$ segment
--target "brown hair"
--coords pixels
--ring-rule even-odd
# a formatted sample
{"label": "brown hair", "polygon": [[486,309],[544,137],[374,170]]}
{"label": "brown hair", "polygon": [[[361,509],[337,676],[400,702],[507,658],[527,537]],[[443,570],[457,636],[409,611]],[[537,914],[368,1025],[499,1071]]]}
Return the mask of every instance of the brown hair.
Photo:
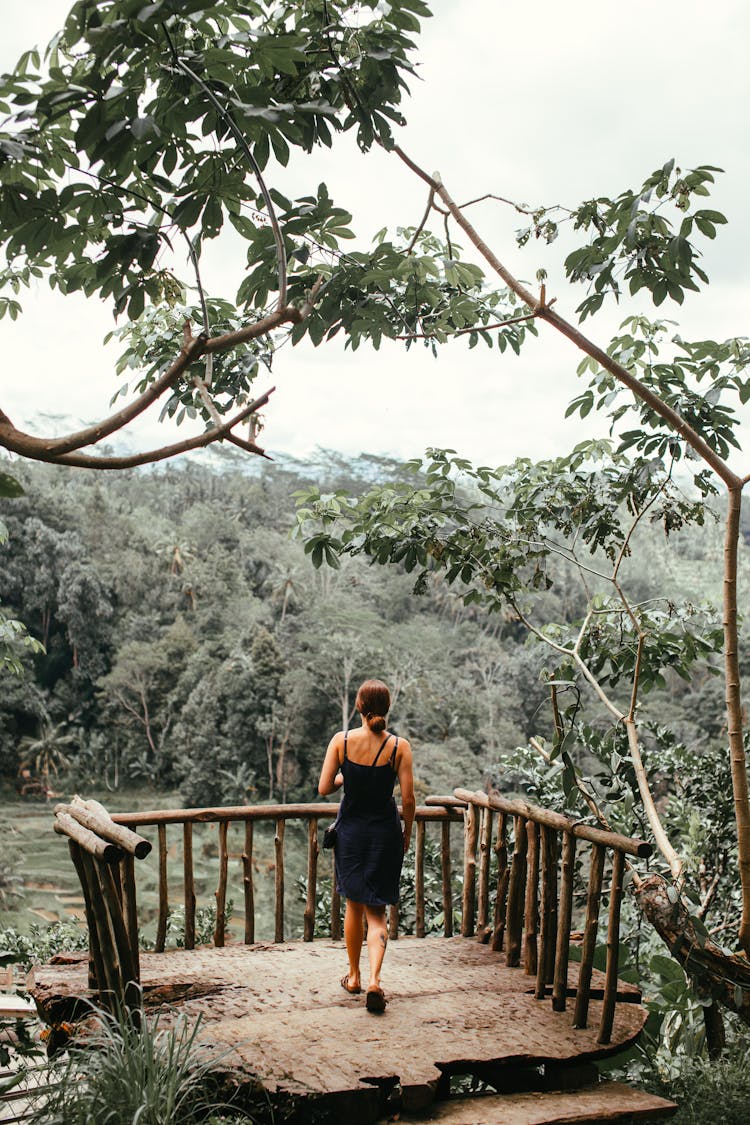
{"label": "brown hair", "polygon": [[382,681],[375,679],[369,679],[362,684],[358,691],[355,703],[357,711],[367,719],[370,729],[375,732],[384,731],[386,724],[386,716],[390,708],[390,694],[388,688]]}

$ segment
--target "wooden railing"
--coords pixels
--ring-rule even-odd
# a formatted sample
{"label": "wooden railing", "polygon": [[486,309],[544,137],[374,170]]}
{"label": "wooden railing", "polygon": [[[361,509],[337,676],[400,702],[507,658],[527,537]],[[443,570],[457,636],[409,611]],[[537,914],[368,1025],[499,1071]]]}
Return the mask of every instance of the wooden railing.
{"label": "wooden railing", "polygon": [[[585,919],[573,1019],[576,1028],[587,1024],[605,868],[611,854],[606,962],[598,1040],[610,1042],[616,1001],[620,914],[626,856],[647,857],[652,851],[650,844],[579,823],[557,813],[502,796],[457,789],[453,796],[428,798],[415,816],[415,936],[426,935],[425,862],[427,824],[440,824],[440,877],[444,936],[453,936],[454,896],[451,847],[451,823],[464,822],[461,935],[489,942],[494,950],[504,950],[508,967],[521,967],[535,979],[535,996],[542,1000],[550,993],[554,1009],[567,1009],[571,930],[574,919],[577,843],[588,845],[582,869],[587,868]],[[156,827],[158,899],[155,950],[165,950],[170,906],[168,872],[169,836],[181,835],[185,949],[196,945],[196,882],[193,857],[193,826],[216,822],[218,842],[218,874],[213,944],[225,945],[230,864],[229,832],[231,824],[243,827],[240,861],[244,909],[244,943],[256,941],[255,885],[253,876],[255,824],[273,825],[274,942],[285,940],[285,828],[290,819],[307,825],[306,895],[303,919],[303,940],[312,941],[315,935],[321,831],[335,816],[338,806],[329,803],[244,806],[109,814],[100,804],[77,800],[56,809],[56,830],[69,837],[71,854],[83,888],[90,939],[89,984],[101,996],[126,996],[130,982],[139,982],[139,927],[134,860],[149,853],[152,844],[137,831]],[[330,929],[333,940],[341,939],[341,903],[332,877]],[[398,907],[390,908],[389,937],[398,938],[400,926]]]}
{"label": "wooden railing", "polygon": [[[646,858],[653,852],[649,843],[573,821],[558,813],[500,795],[457,789],[453,798],[427,798],[428,803],[465,808],[465,830],[462,935],[488,940],[494,950],[504,949],[508,967],[523,967],[526,974],[535,977],[535,998],[544,999],[550,989],[553,1009],[564,1012],[567,1005],[571,930],[573,924],[577,845],[580,840],[588,845],[585,917],[572,1026],[584,1029],[587,1025],[605,868],[609,856],[610,874],[605,973],[598,1042],[610,1043],[618,990],[619,929],[626,856]],[[492,922],[489,917],[493,820],[498,816],[494,842],[496,861],[496,888]],[[509,849],[509,829],[512,824],[513,848]]]}
{"label": "wooden railing", "polygon": [[[158,844],[158,909],[155,950],[165,949],[169,903],[167,872],[168,828],[181,828],[183,848],[183,898],[185,917],[185,949],[194,948],[196,908],[195,879],[193,865],[193,825],[217,822],[219,878],[215,894],[216,918],[213,940],[215,947],[225,943],[229,857],[228,834],[230,823],[244,826],[244,845],[241,858],[244,911],[244,942],[255,943],[256,917],[253,872],[254,850],[254,825],[268,822],[274,827],[274,942],[285,941],[285,830],[288,820],[307,823],[307,846],[306,899],[303,919],[303,940],[312,941],[315,935],[315,925],[321,830],[335,818],[338,806],[331,803],[204,808],[115,814],[112,821],[132,830],[156,827]],[[424,874],[425,870],[425,825],[432,822],[441,824],[441,872],[445,935],[452,936],[453,898],[451,883],[451,822],[463,821],[462,809],[426,806],[417,808],[415,819],[415,857],[416,935],[425,936]],[[332,894],[330,924],[332,939],[339,940],[341,936],[341,904],[333,876],[333,859],[331,855]],[[389,919],[390,936],[397,939],[399,930],[399,909],[392,906]]]}

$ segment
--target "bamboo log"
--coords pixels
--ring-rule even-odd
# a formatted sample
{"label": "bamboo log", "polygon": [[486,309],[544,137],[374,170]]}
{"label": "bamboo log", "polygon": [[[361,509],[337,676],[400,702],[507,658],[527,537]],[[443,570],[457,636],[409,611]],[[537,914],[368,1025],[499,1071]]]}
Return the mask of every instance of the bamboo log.
{"label": "bamboo log", "polygon": [[527,860],[527,840],[525,828],[525,818],[518,816],[514,819],[514,847],[511,863],[506,912],[506,963],[508,967],[519,967],[521,958]]}
{"label": "bamboo log", "polygon": [[97,867],[97,874],[103,897],[107,907],[114,940],[114,946],[119,966],[119,997],[129,1010],[140,1006],[139,979],[123,916],[121,904],[112,870],[108,865],[99,863]]}
{"label": "bamboo log", "polygon": [[575,864],[576,840],[572,832],[564,832],[563,837],[560,890],[560,903],[558,919],[555,958],[555,965],[552,998],[552,1006],[555,1011],[565,1011],[566,1005],[570,936],[572,915]]}
{"label": "bamboo log", "polygon": [[606,850],[603,845],[594,845],[592,849],[589,874],[585,925],[573,1023],[575,1028],[585,1028],[587,1024],[591,987],[591,980],[598,927],[602,882]]}
{"label": "bamboo log", "polygon": [[509,876],[507,845],[507,816],[504,812],[499,814],[495,847],[497,870],[497,882],[493,923],[493,933],[491,941],[491,949],[497,952],[503,949],[506,919],[506,906]]}
{"label": "bamboo log", "polygon": [[399,934],[399,926],[400,916],[398,904],[392,904],[389,909],[389,916],[388,935],[390,940],[398,940]]}
{"label": "bamboo log", "polygon": [[620,911],[623,891],[624,853],[619,850],[614,850],[612,862],[612,879],[610,897],[607,936],[607,950],[604,993],[599,1031],[596,1042],[604,1044],[610,1043],[614,1017],[617,989],[617,979],[619,952],[619,935]]}
{"label": "bamboo log", "polygon": [[56,806],[56,810],[60,810],[70,815],[81,824],[102,838],[115,844],[123,850],[139,859],[145,858],[152,851],[152,844],[146,839],[138,835],[131,829],[114,822],[105,807],[95,800],[85,801],[75,795],[70,803]]}
{"label": "bamboo log", "polygon": [[284,842],[285,822],[284,818],[277,818],[275,824],[274,848],[275,852],[275,923],[274,942],[283,942],[284,938]]}
{"label": "bamboo log", "polygon": [[68,843],[70,855],[81,884],[84,901],[84,908],[88,931],[89,951],[88,974],[88,987],[93,992],[102,993],[106,988],[106,978],[98,938],[97,926],[92,903],[92,889],[89,883],[87,869],[83,862],[81,846],[74,840],[69,838]]}
{"label": "bamboo log", "polygon": [[[228,821],[269,821],[316,818],[330,820],[336,815],[338,805],[334,802],[303,804],[273,804],[250,806],[229,806],[182,809],[154,810],[112,814],[111,818],[114,824],[152,826],[161,824],[202,823]],[[432,821],[453,820],[458,821],[462,819],[460,802],[458,806],[452,807],[418,806],[414,818]],[[402,808],[398,805],[398,812],[402,817]]]}
{"label": "bamboo log", "polygon": [[96,870],[97,861],[83,848],[80,855],[90,889],[92,910],[101,966],[101,976],[99,980],[99,1002],[112,1011],[122,994],[120,967],[117,958],[114,935]]}
{"label": "bamboo log", "polygon": [[253,844],[254,822],[248,819],[245,823],[245,838],[242,856],[244,900],[244,916],[245,920],[244,933],[244,944],[253,944],[255,940],[255,919],[253,873]]}
{"label": "bamboo log", "polygon": [[227,844],[228,822],[224,821],[219,823],[218,835],[219,839],[219,880],[217,889],[215,893],[216,903],[216,919],[214,933],[214,946],[219,949],[225,945],[226,921],[226,897],[228,866],[228,849]]}
{"label": "bamboo log", "polygon": [[139,931],[138,922],[135,873],[135,857],[131,854],[126,854],[121,866],[122,901],[125,924],[137,979],[140,980]]}
{"label": "bamboo log", "polygon": [[524,911],[524,968],[526,975],[536,976],[537,968],[537,945],[539,922],[538,888],[539,884],[539,829],[535,822],[526,820],[527,848],[527,878]]}
{"label": "bamboo log", "polygon": [[450,820],[444,820],[441,826],[441,874],[444,929],[444,937],[453,937],[453,910],[452,879],[450,841],[450,833],[451,827]]}
{"label": "bamboo log", "polygon": [[184,895],[184,948],[189,951],[195,948],[196,898],[193,859],[193,827],[191,823],[185,823],[183,827],[183,873]]}
{"label": "bamboo log", "polygon": [[56,811],[54,825],[54,829],[57,834],[66,836],[76,842],[78,846],[90,855],[107,863],[114,864],[119,862],[123,854],[119,847],[113,843],[102,840],[90,830],[83,826],[67,812],[63,811],[64,806],[59,806],[60,811]]}
{"label": "bamboo log", "polygon": [[482,809],[479,837],[479,860],[476,928],[478,937],[482,941],[487,940],[489,929],[488,919],[489,913],[489,889],[492,834],[494,815],[492,809]]}
{"label": "bamboo log", "polygon": [[307,891],[304,915],[304,940],[310,942],[314,940],[315,920],[315,912],[317,888],[317,868],[319,848],[318,841],[318,819],[311,819],[308,824],[308,855],[307,878]]}
{"label": "bamboo log", "polygon": [[332,886],[331,909],[331,934],[332,940],[337,941],[341,940],[341,901],[337,886],[336,878],[335,849],[332,853]]}
{"label": "bamboo log", "polygon": [[415,911],[416,915],[415,926],[416,938],[425,938],[425,900],[424,877],[425,829],[425,821],[420,821],[416,824],[415,847]]}
{"label": "bamboo log", "polygon": [[155,952],[163,952],[165,947],[168,909],[167,853],[166,836],[166,824],[158,824],[158,849],[159,853],[158,862],[158,890],[159,894],[157,928],[155,947]]}
{"label": "bamboo log", "polygon": [[552,983],[554,976],[554,964],[557,921],[557,838],[555,830],[543,825],[540,834],[540,882],[541,886],[540,905],[540,935],[535,997],[540,1000],[546,996],[546,985]]}

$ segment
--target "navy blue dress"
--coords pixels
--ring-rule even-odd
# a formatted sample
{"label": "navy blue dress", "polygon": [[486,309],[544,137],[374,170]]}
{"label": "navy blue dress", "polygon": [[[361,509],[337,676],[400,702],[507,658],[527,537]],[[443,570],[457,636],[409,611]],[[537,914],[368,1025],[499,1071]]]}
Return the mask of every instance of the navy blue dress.
{"label": "navy blue dress", "polygon": [[396,777],[395,762],[398,737],[389,759],[378,766],[379,756],[392,735],[386,736],[373,763],[366,765],[351,761],[347,756],[347,737],[345,733],[344,754],[341,770],[344,780],[344,792],[338,817],[335,850],[336,883],[338,892],[354,902],[380,906],[397,903],[399,896],[399,885],[403,856],[403,837],[399,815],[393,795]]}

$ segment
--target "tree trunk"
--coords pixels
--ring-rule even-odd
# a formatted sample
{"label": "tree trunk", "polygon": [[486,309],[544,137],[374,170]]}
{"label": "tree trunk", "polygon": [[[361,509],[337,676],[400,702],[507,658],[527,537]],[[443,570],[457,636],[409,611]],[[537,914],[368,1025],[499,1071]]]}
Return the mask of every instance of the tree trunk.
{"label": "tree trunk", "polygon": [[738,856],[743,908],[739,934],[739,942],[746,955],[750,956],[750,803],[748,799],[748,786],[747,769],[744,747],[738,649],[737,606],[737,562],[742,496],[742,485],[728,489],[728,506],[724,547],[724,573],[723,616],[727,721],[735,815],[737,828]]}
{"label": "tree trunk", "polygon": [[745,1022],[750,1024],[750,962],[745,956],[727,954],[714,942],[696,931],[691,917],[680,900],[672,903],[669,897],[670,886],[662,876],[653,874],[645,878],[636,893],[646,917],[666,944],[671,955],[682,965],[699,997],[712,998],[735,1013]]}

